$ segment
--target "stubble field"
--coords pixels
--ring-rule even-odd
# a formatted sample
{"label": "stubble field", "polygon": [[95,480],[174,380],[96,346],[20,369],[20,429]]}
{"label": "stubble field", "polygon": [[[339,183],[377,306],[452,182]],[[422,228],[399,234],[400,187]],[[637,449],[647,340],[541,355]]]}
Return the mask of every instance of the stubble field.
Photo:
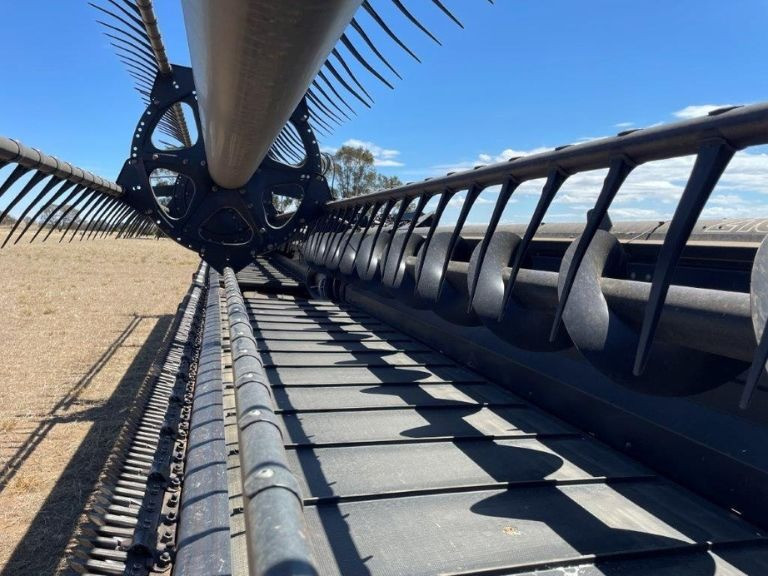
{"label": "stubble field", "polygon": [[104,240],[70,244],[53,242],[18,245],[0,252],[0,535],[0,569],[2,576],[24,574],[55,574],[65,569],[61,559],[83,519],[84,509],[136,393],[160,348],[200,259],[168,240]]}

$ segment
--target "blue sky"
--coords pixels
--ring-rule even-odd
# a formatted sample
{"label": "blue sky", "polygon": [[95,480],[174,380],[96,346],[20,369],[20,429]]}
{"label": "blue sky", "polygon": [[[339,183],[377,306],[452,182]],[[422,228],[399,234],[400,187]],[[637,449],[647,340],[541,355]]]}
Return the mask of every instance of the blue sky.
{"label": "blue sky", "polygon": [[[768,95],[768,76],[766,72],[768,0],[497,0],[494,6],[482,0],[443,0],[466,25],[462,31],[424,0],[406,1],[443,42],[442,48],[408,25],[398,27],[422,60],[420,65],[382,38],[380,42],[403,77],[393,92],[371,78],[367,83],[377,104],[370,110],[363,109],[322,143],[329,150],[349,141],[367,142],[376,153],[380,170],[408,181],[503,159],[511,155],[613,134],[629,126],[641,127],[702,113],[710,106],[763,101]],[[131,132],[142,109],[138,96],[95,21],[97,14],[84,0],[4,1],[0,29],[4,42],[0,97],[0,134],[15,138],[109,178],[115,178],[128,151]],[[620,194],[612,211],[613,218],[657,218],[671,215],[692,160],[682,159],[638,168]],[[765,150],[739,154],[706,210],[709,217],[768,214]],[[551,220],[580,220],[599,190],[603,174],[595,173],[570,179],[547,217]],[[189,63],[179,0],[155,0],[159,23],[172,62]],[[532,209],[538,190],[535,183],[521,188],[509,210],[509,219],[523,219]],[[494,190],[486,192],[469,220],[481,222],[490,210]],[[373,5],[388,15],[387,0],[374,0]]]}

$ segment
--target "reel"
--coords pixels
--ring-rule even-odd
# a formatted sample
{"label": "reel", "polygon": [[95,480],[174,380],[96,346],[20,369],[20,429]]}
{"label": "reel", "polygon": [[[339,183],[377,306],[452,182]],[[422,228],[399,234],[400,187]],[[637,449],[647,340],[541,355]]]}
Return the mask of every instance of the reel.
{"label": "reel", "polygon": [[[172,75],[157,75],[148,104],[134,131],[130,155],[117,180],[125,192],[125,201],[137,210],[151,218],[166,235],[187,248],[195,251],[219,272],[226,266],[240,269],[261,255],[292,239],[301,228],[322,211],[323,204],[332,197],[323,172],[323,162],[317,141],[309,122],[309,112],[304,98],[290,117],[288,130],[293,132],[293,155],[275,146],[245,186],[238,189],[222,189],[210,178],[201,133],[199,111],[191,67],[174,66]],[[179,139],[179,110],[187,110],[189,138]],[[297,156],[299,142],[305,156],[296,165],[280,161],[289,155]],[[188,142],[169,142],[159,139],[163,135]],[[295,209],[285,211],[286,205]]]}

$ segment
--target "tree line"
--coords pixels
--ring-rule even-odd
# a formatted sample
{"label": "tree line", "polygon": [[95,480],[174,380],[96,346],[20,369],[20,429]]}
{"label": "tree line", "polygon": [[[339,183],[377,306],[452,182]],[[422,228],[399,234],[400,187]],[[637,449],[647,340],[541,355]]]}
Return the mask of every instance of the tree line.
{"label": "tree line", "polygon": [[[396,176],[390,176],[380,173],[376,170],[374,154],[364,147],[343,145],[331,157],[331,166],[326,176],[334,198],[349,198],[381,190],[391,189],[402,185],[401,180]],[[270,201],[278,214],[295,210],[298,206],[300,199],[290,198],[273,193]]]}
{"label": "tree line", "polygon": [[363,147],[343,145],[333,155],[332,173],[329,178],[333,193],[336,198],[349,198],[380,190],[390,189],[402,185],[401,180],[396,176],[388,176],[380,173],[376,170],[374,157],[371,151]]}

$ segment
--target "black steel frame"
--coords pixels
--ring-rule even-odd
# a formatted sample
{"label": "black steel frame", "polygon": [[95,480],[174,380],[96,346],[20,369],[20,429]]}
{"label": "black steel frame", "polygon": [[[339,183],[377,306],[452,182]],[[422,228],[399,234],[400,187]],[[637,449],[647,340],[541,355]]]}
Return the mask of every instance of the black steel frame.
{"label": "black steel frame", "polygon": [[[745,366],[705,355],[671,369],[669,364],[682,349],[654,341],[677,264],[709,196],[737,150],[768,143],[768,104],[721,108],[704,117],[653,128],[625,131],[614,137],[559,148],[546,152],[358,197],[328,202],[324,217],[306,228],[301,243],[304,256],[309,265],[341,277],[351,275],[372,281],[378,273],[385,288],[400,290],[409,258],[415,258],[410,273],[411,286],[406,291],[418,307],[446,307],[444,293],[453,264],[470,259],[457,256],[464,226],[472,206],[484,188],[502,186],[482,240],[475,249],[468,269],[464,315],[455,314],[456,321],[476,321],[470,317],[480,311],[481,321],[490,325],[514,322],[511,312],[522,318],[515,295],[522,270],[530,265],[531,247],[553,199],[569,177],[589,170],[608,169],[602,189],[581,233],[566,254],[556,280],[557,298],[555,309],[537,317],[536,324],[544,319],[551,324],[538,347],[556,346],[562,338],[559,328],[564,321],[572,342],[590,361],[617,380],[634,387],[661,394],[691,394],[736,376]],[[620,245],[606,228],[609,206],[632,170],[644,163],[695,154],[696,161],[656,259],[640,325],[624,322],[609,306],[599,285],[604,276],[621,278],[625,256]],[[540,199],[522,237],[515,235],[503,240],[497,231],[505,206],[521,183],[538,178],[546,178]],[[758,317],[753,304],[751,316],[760,341],[741,404],[746,405],[768,357],[768,337],[762,337],[765,315]],[[460,191],[466,192],[456,224],[444,231],[438,226],[449,201]],[[427,228],[417,228],[417,220],[424,215],[428,200],[439,199]],[[480,285],[484,282],[504,285],[502,294],[492,293],[493,306],[483,305],[490,293]],[[752,301],[762,297],[762,283],[758,269],[753,269]],[[606,310],[606,319],[594,322],[590,316],[598,309]],[[403,214],[416,203],[406,227]],[[679,389],[673,383],[690,380]],[[488,309],[497,311],[495,319]]]}

